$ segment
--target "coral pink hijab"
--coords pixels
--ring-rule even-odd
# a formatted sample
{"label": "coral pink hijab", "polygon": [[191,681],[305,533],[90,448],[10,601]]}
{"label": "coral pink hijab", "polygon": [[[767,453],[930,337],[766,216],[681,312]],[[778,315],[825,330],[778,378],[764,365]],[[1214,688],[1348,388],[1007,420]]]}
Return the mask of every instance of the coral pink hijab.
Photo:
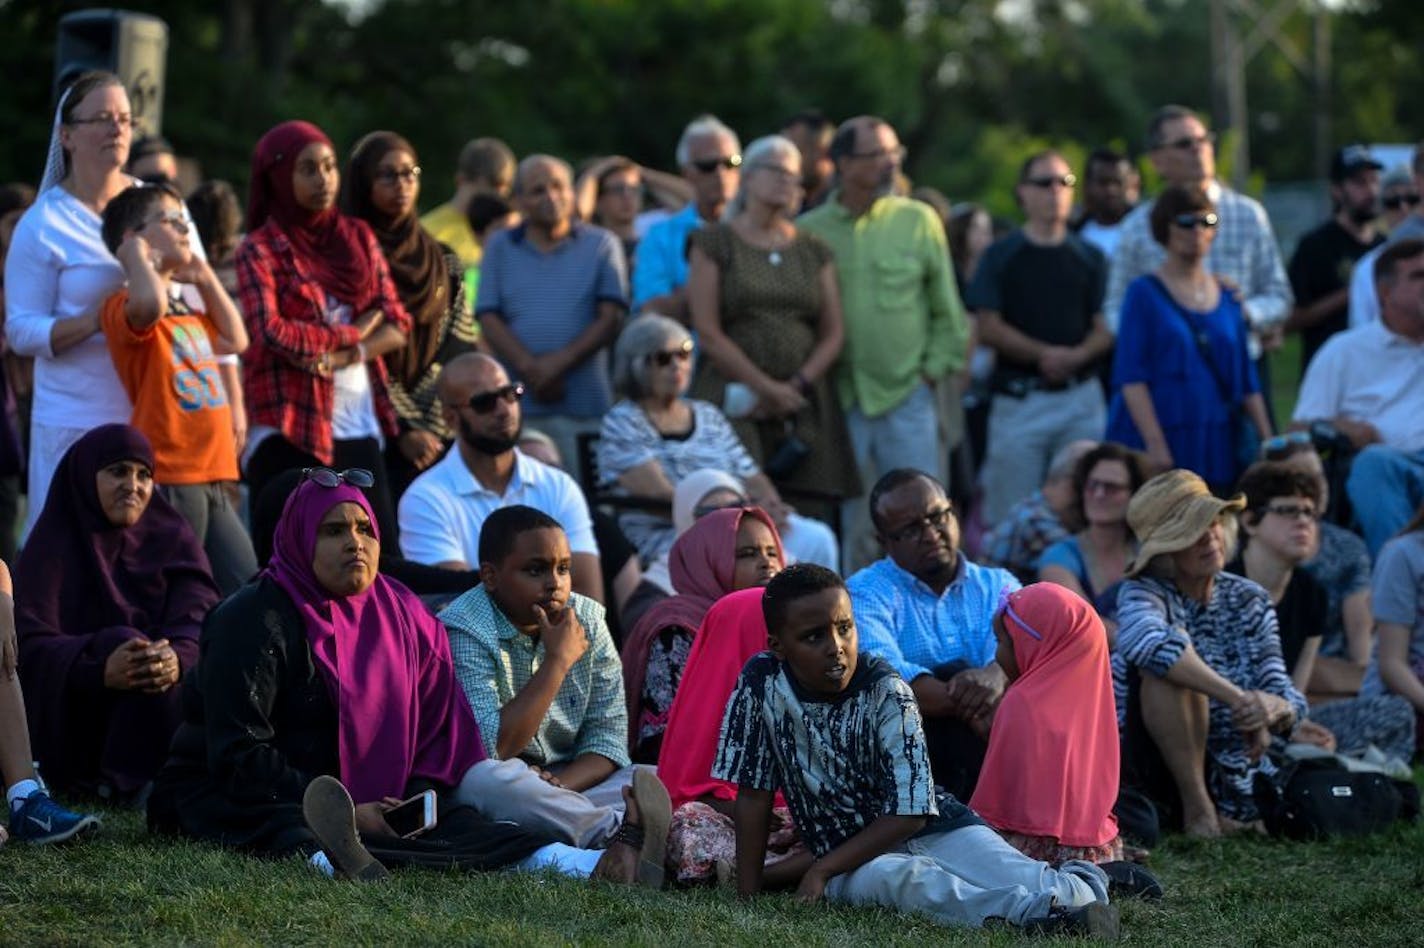
{"label": "coral pink hijab", "polygon": [[1001,613],[1021,675],[1007,688],[994,719],[985,762],[970,806],[995,828],[1027,835],[1056,838],[1062,847],[1093,847],[1109,844],[1119,833],[1112,811],[1119,789],[1120,750],[1106,635],[1101,621],[1088,601],[1053,583],[1036,583],[1008,596]]}

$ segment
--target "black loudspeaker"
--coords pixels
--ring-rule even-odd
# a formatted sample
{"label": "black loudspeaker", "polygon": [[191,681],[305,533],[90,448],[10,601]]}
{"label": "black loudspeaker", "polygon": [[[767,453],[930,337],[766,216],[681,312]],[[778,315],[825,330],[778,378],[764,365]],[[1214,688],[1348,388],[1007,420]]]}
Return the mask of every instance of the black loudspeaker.
{"label": "black loudspeaker", "polygon": [[113,9],[93,9],[74,12],[61,18],[58,26],[53,93],[56,102],[61,91],[78,75],[91,70],[106,70],[119,75],[128,93],[135,123],[134,138],[161,133],[168,29],[165,22],[154,16]]}

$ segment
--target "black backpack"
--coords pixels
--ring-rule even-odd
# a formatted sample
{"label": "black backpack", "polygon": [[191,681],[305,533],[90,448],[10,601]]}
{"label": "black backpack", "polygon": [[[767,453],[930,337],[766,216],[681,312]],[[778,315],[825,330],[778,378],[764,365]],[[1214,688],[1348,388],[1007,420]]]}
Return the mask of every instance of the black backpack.
{"label": "black backpack", "polygon": [[[1384,830],[1397,820],[1417,817],[1419,804],[1417,788],[1393,780],[1382,773],[1349,771],[1328,758],[1284,762],[1274,775],[1256,774],[1254,796],[1267,830],[1271,835],[1300,840],[1342,836],[1360,836]],[[1408,799],[1402,790],[1405,786],[1414,791]]]}

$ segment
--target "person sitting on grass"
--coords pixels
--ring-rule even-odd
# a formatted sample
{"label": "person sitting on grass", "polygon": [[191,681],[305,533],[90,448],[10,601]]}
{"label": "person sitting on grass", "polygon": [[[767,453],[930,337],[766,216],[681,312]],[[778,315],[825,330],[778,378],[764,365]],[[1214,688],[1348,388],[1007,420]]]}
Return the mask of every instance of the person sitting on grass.
{"label": "person sitting on grass", "polygon": [[[289,498],[274,540],[273,558],[261,575],[210,613],[202,635],[203,662],[185,690],[184,718],[149,803],[150,830],[183,835],[272,857],[300,854],[325,872],[368,881],[402,865],[480,869],[552,867],[566,873],[633,881],[643,861],[655,861],[660,873],[665,836],[629,828],[604,854],[577,850],[521,825],[491,818],[458,800],[454,789],[486,758],[480,731],[456,682],[447,640],[439,624],[408,589],[378,573],[380,538],[370,503],[355,483],[370,476],[315,467]],[[417,839],[396,834],[385,818],[394,803],[429,790],[436,794],[436,824]],[[641,817],[636,803],[628,806],[630,827]]]}
{"label": "person sitting on grass", "polygon": [[145,436],[130,425],[111,424],[90,430],[67,451],[56,470],[45,505],[16,565],[15,617],[19,644],[19,665],[36,759],[51,785],[62,791],[94,794],[113,803],[141,806],[149,785],[164,762],[170,739],[182,718],[178,683],[199,662],[198,632],[205,616],[220,597],[201,546],[184,518],[153,489],[154,453]]}
{"label": "person sitting on grass", "polygon": [[[258,567],[252,543],[224,485],[239,479],[231,406],[214,357],[242,353],[249,340],[240,314],[207,261],[192,252],[180,198],[168,185],[130,187],[105,206],[102,231],[105,243],[123,266],[128,286],[107,298],[100,311],[100,320],[118,376],[133,404],[132,422],[154,445],[154,479],[160,493],[182,514],[202,543],[220,592],[230,594],[250,579]],[[184,284],[195,287],[203,307],[196,309],[180,291]]]}
{"label": "person sitting on grass", "polygon": [[18,657],[14,618],[13,587],[8,567],[0,560],[0,785],[6,787],[10,814],[8,831],[0,825],[0,846],[12,835],[16,840],[36,844],[57,843],[97,832],[101,824],[97,817],[66,810],[53,800],[40,782],[33,760],[22,692],[16,666]]}
{"label": "person sitting on grass", "polygon": [[737,889],[744,898],[760,892],[774,791],[782,791],[795,824],[815,857],[796,890],[799,900],[883,905],[952,925],[977,927],[994,917],[1025,928],[1118,935],[1117,908],[1108,904],[1106,874],[1092,863],[1070,860],[1057,869],[1017,852],[967,807],[934,786],[915,695],[886,661],[858,654],[856,623],[845,584],[836,573],[810,564],[797,564],[770,581],[762,599],[770,652],[749,660],[727,705],[712,776],[738,785],[735,806]]}
{"label": "person sitting on grass", "polygon": [[[712,762],[716,756],[723,712],[746,662],[767,647],[767,632],[762,607],[763,588],[759,586],[730,593],[711,606],[698,629],[684,673],[685,681],[673,703],[658,768],[674,807],[668,842],[668,864],[680,884],[726,878],[735,866],[735,837],[733,813],[738,787],[711,775]],[[769,889],[795,887],[812,858],[799,836],[782,796],[774,797],[764,882]]]}
{"label": "person sitting on grass", "polygon": [[1381,548],[1373,578],[1373,609],[1378,631],[1377,649],[1360,691],[1362,698],[1390,694],[1402,696],[1412,705],[1416,716],[1416,752],[1424,749],[1424,505],[1421,505],[1405,529]]}
{"label": "person sitting on grass", "polygon": [[1110,681],[1107,638],[1097,611],[1081,597],[1054,583],[1036,583],[1008,596],[994,618],[998,660],[1010,682],[995,719],[983,772],[970,805],[1018,851],[1056,866],[1073,859],[1097,863],[1110,878],[1110,891],[1161,898],[1161,885],[1144,870],[1124,862],[1124,846],[1113,811],[1119,788],[1120,753],[1114,696]]}
{"label": "person sitting on grass", "polygon": [[557,785],[586,794],[596,803],[615,806],[631,774],[622,667],[605,622],[603,607],[591,598],[572,592],[572,560],[568,538],[558,521],[531,506],[515,505],[497,509],[484,520],[479,539],[480,585],[457,598],[438,616],[448,630],[456,675],[480,725],[488,755],[500,759],[520,758]]}

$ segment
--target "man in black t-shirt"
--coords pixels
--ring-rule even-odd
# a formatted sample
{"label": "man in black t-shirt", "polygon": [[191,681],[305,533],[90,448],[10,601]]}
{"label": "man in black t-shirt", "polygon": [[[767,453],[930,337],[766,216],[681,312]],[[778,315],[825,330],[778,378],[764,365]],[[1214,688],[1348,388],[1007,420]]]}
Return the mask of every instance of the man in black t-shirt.
{"label": "man in black t-shirt", "polygon": [[1302,374],[1315,353],[1331,335],[1347,328],[1350,278],[1355,262],[1385,239],[1374,228],[1379,211],[1379,171],[1383,167],[1362,144],[1343,147],[1333,157],[1330,174],[1333,217],[1301,238],[1288,269],[1296,304],[1285,324],[1286,331],[1299,331],[1302,336]]}
{"label": "man in black t-shirt", "polygon": [[985,521],[991,525],[1003,517],[1013,504],[1034,492],[1044,480],[1051,458],[1070,441],[1101,438],[1105,427],[1105,402],[1095,375],[1098,362],[1114,342],[1102,314],[1108,264],[1100,251],[1067,230],[1076,180],[1062,156],[1050,151],[1031,156],[1022,167],[1015,193],[1026,217],[1024,226],[987,248],[964,301],[977,312],[980,340],[997,352],[984,473]]}

